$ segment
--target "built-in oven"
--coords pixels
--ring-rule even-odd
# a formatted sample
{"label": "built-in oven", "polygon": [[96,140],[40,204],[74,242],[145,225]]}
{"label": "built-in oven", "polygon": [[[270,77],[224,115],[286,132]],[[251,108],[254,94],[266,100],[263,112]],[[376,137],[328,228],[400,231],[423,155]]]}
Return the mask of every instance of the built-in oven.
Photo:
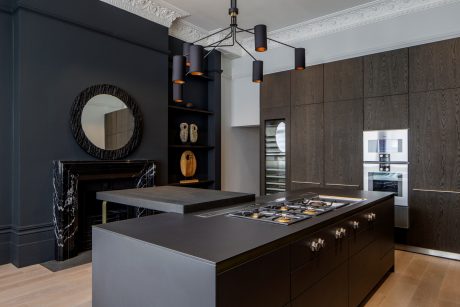
{"label": "built-in oven", "polygon": [[392,192],[395,196],[395,227],[409,228],[408,207],[408,129],[401,130],[369,131],[365,131],[363,135],[364,180],[363,184],[364,190],[375,191]]}
{"label": "built-in oven", "polygon": [[393,161],[398,162],[408,162],[408,129],[403,129],[401,130],[392,130],[370,131],[365,131],[363,137],[363,145],[364,153],[363,160],[366,162],[389,162]]}

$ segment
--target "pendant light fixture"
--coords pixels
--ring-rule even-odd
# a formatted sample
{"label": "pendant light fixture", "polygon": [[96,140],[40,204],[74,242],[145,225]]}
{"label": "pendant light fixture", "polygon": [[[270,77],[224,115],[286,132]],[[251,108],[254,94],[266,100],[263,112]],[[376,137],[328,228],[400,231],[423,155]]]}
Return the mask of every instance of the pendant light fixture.
{"label": "pendant light fixture", "polygon": [[173,58],[173,62],[172,79],[173,83],[180,84],[186,83],[185,82],[185,57],[181,55],[175,55]]}
{"label": "pendant light fixture", "polygon": [[[183,84],[185,81],[185,70],[188,68],[187,74],[196,75],[204,75],[204,59],[218,47],[230,47],[236,44],[240,46],[253,60],[253,82],[258,83],[263,82],[263,61],[258,60],[238,41],[237,34],[244,32],[254,35],[255,52],[265,52],[268,48],[268,41],[270,41],[294,49],[294,70],[305,70],[305,48],[297,48],[288,44],[272,39],[267,36],[267,26],[262,24],[257,25],[253,28],[245,29],[238,27],[237,18],[239,11],[237,7],[237,0],[230,0],[230,4],[229,13],[231,20],[230,26],[198,40],[192,43],[184,42],[183,49],[183,55],[173,57],[173,82],[177,84]],[[199,42],[226,31],[228,31],[221,39],[207,46],[195,45]],[[210,48],[210,50],[205,53],[205,48]],[[228,43],[222,44],[225,42],[232,42]]]}
{"label": "pendant light fixture", "polygon": [[173,101],[177,103],[182,103],[183,101],[183,85],[181,84],[174,83],[173,86]]}

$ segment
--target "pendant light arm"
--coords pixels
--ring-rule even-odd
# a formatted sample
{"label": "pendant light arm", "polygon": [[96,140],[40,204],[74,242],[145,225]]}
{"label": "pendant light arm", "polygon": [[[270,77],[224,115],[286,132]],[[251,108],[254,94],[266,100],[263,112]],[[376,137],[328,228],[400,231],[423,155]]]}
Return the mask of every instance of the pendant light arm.
{"label": "pendant light arm", "polygon": [[219,47],[222,42],[230,38],[232,34],[232,32],[228,33],[230,34],[227,34],[225,38],[219,41],[217,45],[216,45],[209,51],[208,51],[204,57],[204,59],[208,57],[215,49]]}
{"label": "pendant light arm", "polygon": [[192,44],[196,44],[196,43],[208,38],[222,32],[227,30],[231,28],[232,27],[228,27],[224,29],[223,29],[209,35],[199,39],[193,42],[192,43]]}
{"label": "pendant light arm", "polygon": [[257,60],[246,48],[245,49],[243,45],[238,42],[238,40],[235,40],[238,45],[251,57],[254,61],[258,61]]}
{"label": "pendant light arm", "polygon": [[217,43],[217,45],[219,45],[226,40],[230,38],[231,38],[232,34],[232,32],[229,33],[222,39],[218,41],[211,43],[210,45],[204,46],[204,48],[215,47]]}
{"label": "pendant light arm", "polygon": [[[267,36],[267,40],[273,41],[274,42],[285,46],[290,48],[295,49],[295,47],[291,45],[275,40],[268,37]],[[253,29],[248,29],[236,28],[240,31],[237,33],[246,32],[254,35]]]}

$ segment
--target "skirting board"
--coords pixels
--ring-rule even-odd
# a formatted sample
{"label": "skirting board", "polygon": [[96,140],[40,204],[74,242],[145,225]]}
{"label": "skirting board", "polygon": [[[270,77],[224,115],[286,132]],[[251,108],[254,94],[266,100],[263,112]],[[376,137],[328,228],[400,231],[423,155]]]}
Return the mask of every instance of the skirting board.
{"label": "skirting board", "polygon": [[399,250],[416,253],[425,255],[438,257],[443,258],[460,261],[460,254],[449,252],[435,250],[424,248],[406,245],[398,244],[397,243],[395,247],[398,251]]}

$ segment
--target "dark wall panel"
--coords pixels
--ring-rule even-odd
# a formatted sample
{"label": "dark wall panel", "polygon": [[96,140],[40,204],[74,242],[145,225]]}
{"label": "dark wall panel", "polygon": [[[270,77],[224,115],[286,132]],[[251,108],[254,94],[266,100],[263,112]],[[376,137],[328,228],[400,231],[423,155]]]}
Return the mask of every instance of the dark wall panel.
{"label": "dark wall panel", "polygon": [[[14,14],[15,60],[14,142],[13,181],[14,185],[12,206],[13,210],[12,261],[19,266],[54,259],[54,236],[52,230],[52,180],[51,161],[56,160],[90,160],[94,159],[81,149],[74,140],[70,127],[70,111],[74,98],[83,90],[92,85],[106,83],[115,85],[125,90],[135,99],[142,113],[144,121],[143,137],[138,149],[125,159],[152,159],[159,162],[157,184],[166,184],[168,157],[167,151],[168,91],[168,35],[165,27],[151,23],[147,26],[143,19],[117,9],[101,10],[99,1],[83,0],[89,5],[84,12],[79,1],[77,8],[70,7],[70,1],[64,1],[68,7],[62,6],[55,1],[44,1],[39,5],[38,12],[20,7]],[[76,21],[69,8],[79,10],[78,16],[88,13],[93,18],[101,20],[115,28],[114,33],[104,33],[97,24],[84,25],[82,21]],[[128,34],[116,35],[120,24],[131,31],[132,37],[125,39]],[[56,3],[55,12],[50,13],[42,3]],[[138,29],[152,42],[140,41]],[[90,7],[94,6],[98,14],[94,15]],[[65,15],[70,15],[65,21]]]}
{"label": "dark wall panel", "polygon": [[9,238],[11,219],[11,153],[12,143],[11,145],[12,111],[11,97],[12,91],[12,19],[10,15],[0,11],[0,94],[0,139],[3,143],[0,147],[0,168],[2,171],[2,175],[0,178],[0,264],[9,261]]}

